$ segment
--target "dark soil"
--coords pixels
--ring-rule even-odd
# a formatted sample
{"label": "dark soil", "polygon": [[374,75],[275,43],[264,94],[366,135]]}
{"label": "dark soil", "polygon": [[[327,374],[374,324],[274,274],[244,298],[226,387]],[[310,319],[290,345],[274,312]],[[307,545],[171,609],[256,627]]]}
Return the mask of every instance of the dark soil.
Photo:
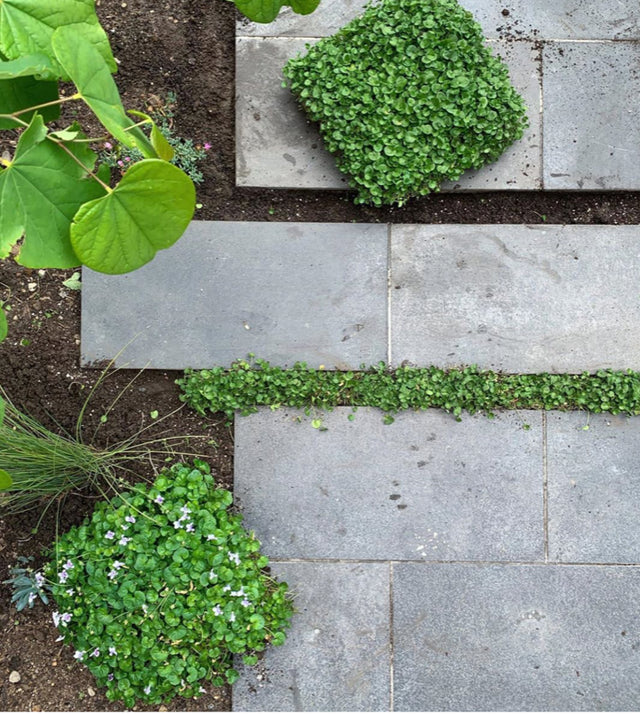
{"label": "dark soil", "polygon": [[[234,181],[234,6],[224,0],[97,0],[98,12],[121,65],[117,79],[126,107],[144,110],[172,91],[177,94],[176,135],[213,145],[202,168],[206,180],[198,189],[199,219],[230,220],[463,223],[640,224],[640,193],[558,193],[524,192],[432,195],[398,208],[377,209],[354,206],[348,192],[291,191],[235,188]],[[79,367],[80,293],[62,287],[72,271],[27,271],[6,260],[0,264],[0,300],[10,305],[10,336],[0,347],[0,384],[15,404],[51,428],[73,431],[78,413],[101,373]],[[40,604],[19,614],[9,605],[10,588],[0,585],[0,709],[6,711],[98,711],[123,709],[96,690],[91,674],[73,660],[71,647],[55,642],[58,633],[51,622],[51,609]],[[99,447],[128,437],[151,421],[152,410],[164,416],[180,407],[174,373],[149,371],[128,385],[136,374],[122,371],[111,374],[92,396],[84,426],[85,439],[97,431],[95,442]],[[35,535],[38,512],[0,521],[0,580],[4,580],[18,555],[32,556],[39,565],[58,528],[63,531],[90,514],[96,495],[89,492],[74,494],[47,513]],[[155,427],[164,434],[190,434],[205,437],[184,446],[206,456],[222,486],[232,487],[232,434],[222,418],[206,422],[184,408]],[[196,700],[176,699],[167,707],[171,710],[230,710],[230,691],[223,689],[210,691]],[[99,420],[119,394],[120,399],[104,425]],[[9,674],[16,670],[21,676],[19,683],[9,683]],[[144,466],[140,474],[151,476],[151,466]]]}

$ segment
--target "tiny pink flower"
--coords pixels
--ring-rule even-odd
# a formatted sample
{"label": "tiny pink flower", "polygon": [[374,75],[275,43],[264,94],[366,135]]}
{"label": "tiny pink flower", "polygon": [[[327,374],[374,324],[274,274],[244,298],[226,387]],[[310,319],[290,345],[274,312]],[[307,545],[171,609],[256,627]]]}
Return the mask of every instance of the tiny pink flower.
{"label": "tiny pink flower", "polygon": [[113,148],[113,145],[108,141],[104,143],[104,148],[109,150]]}
{"label": "tiny pink flower", "polygon": [[124,166],[124,162],[121,160],[119,160],[118,159],[117,164],[119,167],[123,167]]}
{"label": "tiny pink flower", "polygon": [[209,151],[212,147],[212,146],[209,142],[205,142],[204,147],[203,147],[205,151]]}

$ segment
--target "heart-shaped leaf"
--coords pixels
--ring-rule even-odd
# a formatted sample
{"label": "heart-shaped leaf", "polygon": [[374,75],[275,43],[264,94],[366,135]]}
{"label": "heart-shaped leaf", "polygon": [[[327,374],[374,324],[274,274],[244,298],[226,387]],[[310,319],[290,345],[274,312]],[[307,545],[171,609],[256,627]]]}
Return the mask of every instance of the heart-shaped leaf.
{"label": "heart-shaped leaf", "polygon": [[129,147],[136,147],[145,157],[156,158],[156,152],[146,136],[125,113],[117,87],[111,75],[110,69],[95,47],[81,36],[77,36],[71,27],[61,27],[54,32],[52,39],[52,46],[58,61],[75,84],[81,97],[89,106],[109,132],[121,143]]}
{"label": "heart-shaped leaf", "polygon": [[6,471],[0,469],[0,492],[9,489],[13,484],[12,478],[10,476]]}
{"label": "heart-shaped leaf", "polygon": [[78,210],[71,227],[71,241],[73,248],[83,264],[97,271],[110,274],[118,274],[135,270],[151,260],[159,249],[168,248],[178,240],[188,225],[195,209],[195,188],[188,176],[175,166],[159,159],[147,159],[134,164],[129,168],[116,188],[107,195],[84,205]]}
{"label": "heart-shaped leaf", "polygon": [[58,27],[67,27],[78,39],[82,38],[96,48],[113,73],[117,70],[106,33],[101,26],[95,11],[94,0],[1,0],[0,5],[0,51],[10,60],[33,54],[44,54],[52,60],[57,74],[62,79],[70,79],[56,61],[51,45],[52,36]]}
{"label": "heart-shaped leaf", "polygon": [[[36,114],[19,139],[14,158],[8,167],[0,172],[0,258],[4,258],[24,234],[24,239],[17,261],[24,266],[34,268],[67,268],[79,266],[80,262],[72,249],[69,236],[70,222],[80,206],[104,193],[104,189],[95,181],[86,177],[87,170],[93,170],[96,156],[85,144],[70,144],[63,148],[47,139],[47,131],[41,116]],[[84,165],[79,165],[73,156]]]}
{"label": "heart-shaped leaf", "polygon": [[245,15],[250,19],[259,23],[268,23],[273,21],[277,16],[283,6],[290,6],[297,14],[308,14],[314,11],[319,4],[320,0],[234,0],[236,7]]}
{"label": "heart-shaped leaf", "polygon": [[[37,105],[57,100],[59,96],[57,81],[49,81],[39,80],[32,76],[25,76],[12,79],[0,80],[0,114],[12,114]],[[60,113],[58,105],[52,105],[38,110],[46,123],[57,119]],[[17,127],[21,124],[10,119],[0,118],[0,129],[9,129]],[[36,111],[20,114],[20,119],[25,122],[30,122]]]}
{"label": "heart-shaped leaf", "polygon": [[169,162],[174,156],[174,150],[157,126],[155,122],[148,114],[135,110],[128,110],[129,114],[145,119],[149,123],[151,127],[150,141],[159,158]]}

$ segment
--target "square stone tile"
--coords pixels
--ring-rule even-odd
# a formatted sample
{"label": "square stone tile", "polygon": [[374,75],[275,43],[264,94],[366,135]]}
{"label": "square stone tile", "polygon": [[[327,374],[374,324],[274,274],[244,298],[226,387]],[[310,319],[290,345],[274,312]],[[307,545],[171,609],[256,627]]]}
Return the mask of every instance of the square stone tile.
{"label": "square stone tile", "polygon": [[394,710],[405,711],[635,711],[640,700],[640,682],[636,674],[640,663],[640,629],[637,604],[640,597],[640,569],[633,567],[400,564],[393,567]]}
{"label": "square stone tile", "polygon": [[285,580],[295,594],[296,611],[285,643],[281,646],[268,648],[263,659],[257,667],[238,666],[242,677],[233,685],[233,711],[388,711],[390,703],[390,620],[389,565],[366,563],[272,563],[271,569],[279,580]]}
{"label": "square stone tile", "polygon": [[640,294],[637,277],[640,273],[640,228],[633,226],[596,226],[428,225],[391,226],[391,360],[396,365],[406,360],[419,365],[453,366],[473,363],[483,368],[513,372],[579,372],[608,368],[625,369],[640,364]]}
{"label": "square stone tile", "polygon": [[[345,189],[349,187],[346,176],[337,169],[334,158],[326,150],[316,125],[310,124],[289,89],[282,86],[283,78],[281,70],[289,58],[305,52],[305,45],[317,40],[283,37],[238,37],[236,41],[236,184],[242,186],[286,188]],[[443,184],[443,190],[463,189],[486,190],[516,189],[533,190],[541,187],[541,162],[540,69],[539,54],[529,42],[510,43],[497,41],[491,43],[494,53],[500,55],[508,66],[514,86],[522,95],[528,108],[530,126],[523,137],[505,152],[499,160],[476,171],[466,173],[456,183]]]}
{"label": "square stone tile", "polygon": [[640,190],[640,124],[638,120],[637,98],[640,93],[640,44],[636,42],[556,42],[546,44],[543,51],[544,171],[544,189],[597,190]]}
{"label": "square stone tile", "polygon": [[224,366],[251,353],[278,364],[291,366],[295,361],[307,361],[310,366],[353,368],[387,359],[387,227],[383,225],[349,224],[194,222],[176,245],[159,253],[151,263],[128,275],[110,276],[83,269],[82,322],[82,364],[118,357],[115,364],[132,368],[180,369]]}
{"label": "square stone tile", "polygon": [[552,561],[611,563],[640,563],[640,475],[638,467],[638,446],[640,442],[640,418],[619,415],[551,412],[547,418],[548,505],[549,521],[549,556]]}
{"label": "square stone tile", "polygon": [[541,416],[539,412],[508,412],[492,418],[464,415],[461,422],[439,410],[399,413],[392,425],[384,425],[381,410],[361,408],[349,422],[350,408],[339,408],[322,416],[324,431],[312,428],[311,418],[298,411],[261,409],[257,414],[235,420],[235,495],[248,527],[259,533],[265,553],[276,558],[322,558],[392,560],[489,560],[514,561],[543,559],[543,489]]}

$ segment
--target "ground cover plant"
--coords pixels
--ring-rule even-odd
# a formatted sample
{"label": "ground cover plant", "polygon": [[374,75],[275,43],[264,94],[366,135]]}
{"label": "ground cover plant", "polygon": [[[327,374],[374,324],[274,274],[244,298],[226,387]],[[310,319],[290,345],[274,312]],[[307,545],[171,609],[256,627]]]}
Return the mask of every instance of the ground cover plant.
{"label": "ground cover plant", "polygon": [[137,485],[110,503],[98,503],[91,518],[57,539],[51,563],[44,571],[57,607],[52,617],[65,642],[74,646],[76,659],[88,666],[100,686],[106,687],[108,699],[121,700],[130,708],[138,698],[155,705],[179,695],[191,697],[206,691],[202,685],[208,682],[217,687],[238,677],[233,667],[233,654],[242,654],[245,664],[255,664],[256,654],[270,644],[281,645],[293,610],[286,583],[277,583],[266,574],[267,558],[259,554],[260,543],[242,528],[240,515],[229,512],[231,493],[216,487],[206,462],[195,461],[193,465],[178,463],[162,472],[150,487]]}
{"label": "ground cover plant", "polygon": [[290,60],[283,71],[291,89],[312,121],[318,122],[326,146],[358,192],[356,202],[378,204],[404,203],[409,197],[435,192],[444,180],[457,180],[465,170],[478,168],[497,159],[509,145],[521,137],[527,124],[525,104],[511,84],[506,66],[486,46],[480,26],[456,0],[384,0],[378,4],[370,4],[364,13],[334,35],[310,47],[304,56]]}
{"label": "ground cover plant", "polygon": [[602,412],[640,414],[640,372],[601,370],[594,374],[506,374],[480,370],[474,366],[453,369],[408,367],[389,368],[384,363],[359,371],[331,371],[309,368],[301,361],[288,370],[258,358],[253,364],[240,359],[228,369],[221,367],[205,370],[187,370],[184,377],[177,381],[183,392],[181,398],[200,414],[223,412],[231,418],[236,410],[245,415],[255,412],[258,406],[330,409],[336,406],[377,407],[390,414],[407,409],[439,408],[458,416],[464,411],[471,413],[504,409],[585,410],[596,413]]}

